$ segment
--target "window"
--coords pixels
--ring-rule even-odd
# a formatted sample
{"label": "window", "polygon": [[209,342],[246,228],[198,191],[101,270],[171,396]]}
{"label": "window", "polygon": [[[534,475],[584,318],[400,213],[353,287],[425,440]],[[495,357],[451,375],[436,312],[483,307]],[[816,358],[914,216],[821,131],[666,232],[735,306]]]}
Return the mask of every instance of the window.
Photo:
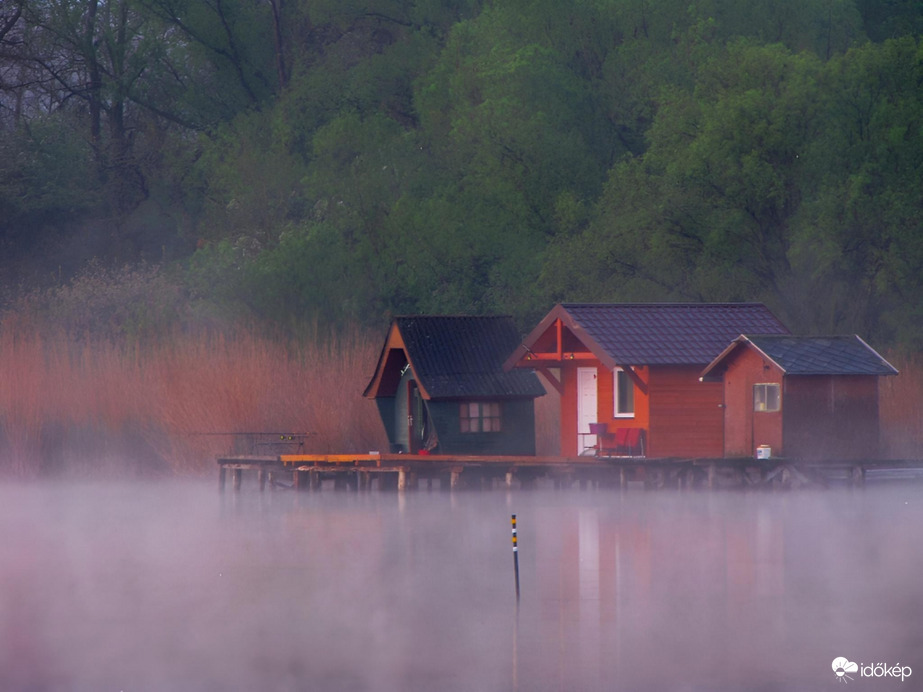
{"label": "window", "polygon": [[754,411],[761,412],[772,412],[779,411],[781,406],[780,389],[779,384],[774,383],[754,384]]}
{"label": "window", "polygon": [[493,432],[501,432],[501,408],[499,402],[461,402],[460,407],[460,429],[462,433]]}
{"label": "window", "polygon": [[627,372],[621,368],[617,368],[613,371],[614,387],[614,417],[634,417],[635,410],[634,403],[634,385]]}

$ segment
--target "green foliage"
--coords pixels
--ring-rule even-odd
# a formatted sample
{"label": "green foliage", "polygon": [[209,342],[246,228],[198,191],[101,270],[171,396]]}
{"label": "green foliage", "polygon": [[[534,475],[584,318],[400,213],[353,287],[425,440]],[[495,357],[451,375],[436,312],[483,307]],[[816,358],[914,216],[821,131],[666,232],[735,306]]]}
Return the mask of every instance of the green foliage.
{"label": "green foliage", "polygon": [[307,2],[220,0],[83,0],[72,3],[29,3],[29,13],[3,12],[2,48],[11,68],[0,68],[0,276],[22,279],[34,253],[58,246],[63,257],[43,256],[43,264],[67,267],[95,254],[104,265],[180,256],[187,319],[222,320],[241,313],[285,324],[380,323],[394,312],[510,312],[526,327],[558,300],[764,300],[798,332],[854,331],[883,343],[923,344],[923,213],[923,77],[919,2],[858,0],[575,0],[421,0],[322,0]]}
{"label": "green foliage", "polygon": [[70,122],[66,115],[57,114],[32,121],[27,129],[16,131],[15,136],[0,138],[0,230],[10,234],[25,234],[32,225],[76,215],[91,209],[98,200],[99,191],[95,184],[92,151],[85,140],[69,136]]}

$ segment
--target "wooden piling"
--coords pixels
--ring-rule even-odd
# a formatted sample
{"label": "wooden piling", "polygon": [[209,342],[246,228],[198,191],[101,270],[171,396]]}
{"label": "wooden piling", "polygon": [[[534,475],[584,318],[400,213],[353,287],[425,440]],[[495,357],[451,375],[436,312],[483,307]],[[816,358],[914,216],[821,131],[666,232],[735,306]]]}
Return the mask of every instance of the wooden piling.
{"label": "wooden piling", "polygon": [[857,465],[852,468],[851,473],[851,479],[852,485],[857,486],[861,486],[865,484],[866,474],[865,468],[860,465]]}

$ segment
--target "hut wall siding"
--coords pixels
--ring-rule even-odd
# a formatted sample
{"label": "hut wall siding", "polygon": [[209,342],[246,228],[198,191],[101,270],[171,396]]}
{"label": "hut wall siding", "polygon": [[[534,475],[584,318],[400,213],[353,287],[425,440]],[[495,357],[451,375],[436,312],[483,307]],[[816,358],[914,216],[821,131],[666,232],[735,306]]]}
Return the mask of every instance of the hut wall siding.
{"label": "hut wall siding", "polygon": [[702,382],[698,379],[703,366],[651,366],[649,384],[649,405],[650,425],[648,437],[647,454],[653,457],[721,457],[723,450],[723,385],[719,382]]}
{"label": "hut wall siding", "polygon": [[878,391],[878,378],[873,376],[790,376],[786,378],[785,397],[783,404],[785,432],[784,443],[789,456],[810,459],[871,459],[880,455]]}
{"label": "hut wall siding", "polygon": [[390,445],[397,444],[395,420],[396,416],[395,405],[395,397],[377,397],[375,401],[384,428]]}
{"label": "hut wall siding", "polygon": [[[577,428],[577,363],[570,361],[564,361],[561,365],[561,376],[564,390],[561,399],[561,414],[560,418],[561,432],[561,452],[563,456],[574,456],[578,455]],[[602,366],[599,361],[581,362],[580,367],[595,367],[599,370]]]}
{"label": "hut wall siding", "polygon": [[[758,445],[769,445],[774,456],[785,456],[783,433],[783,418],[786,408],[783,374],[776,365],[750,348],[739,348],[731,359],[723,380],[725,410],[724,455],[728,457],[754,456]],[[779,384],[782,398],[782,410],[778,412],[755,412],[753,401],[753,384],[770,383]]]}
{"label": "hut wall siding", "polygon": [[455,400],[437,401],[428,401],[427,405],[431,424],[435,426],[439,442],[437,452],[441,454],[488,455],[535,455],[535,430],[533,401],[529,399],[501,400],[502,430],[499,432],[475,433],[462,433],[459,414],[460,402]]}

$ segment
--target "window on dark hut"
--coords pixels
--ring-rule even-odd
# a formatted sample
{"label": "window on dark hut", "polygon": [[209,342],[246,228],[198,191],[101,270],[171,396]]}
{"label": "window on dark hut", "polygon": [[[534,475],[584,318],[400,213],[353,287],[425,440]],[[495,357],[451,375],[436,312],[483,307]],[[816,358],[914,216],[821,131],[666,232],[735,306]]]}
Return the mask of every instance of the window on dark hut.
{"label": "window on dark hut", "polygon": [[501,407],[499,402],[461,402],[460,407],[460,429],[462,433],[493,432],[501,432]]}

